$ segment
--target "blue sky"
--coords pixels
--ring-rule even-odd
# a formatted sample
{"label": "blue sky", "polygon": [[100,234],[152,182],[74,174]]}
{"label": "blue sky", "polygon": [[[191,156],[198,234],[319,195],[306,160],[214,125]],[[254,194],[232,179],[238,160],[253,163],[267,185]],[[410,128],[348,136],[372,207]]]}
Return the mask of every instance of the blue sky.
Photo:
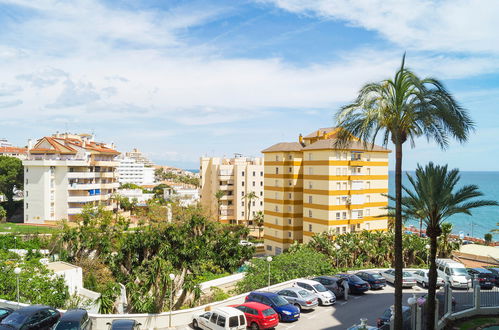
{"label": "blue sky", "polygon": [[122,152],[137,146],[158,163],[196,169],[201,155],[230,156],[236,153],[257,157],[265,147],[281,141],[294,141],[300,133],[307,134],[320,127],[333,126],[333,112],[354,98],[359,88],[365,83],[391,77],[399,65],[402,54],[407,51],[407,65],[421,76],[435,76],[442,80],[477,123],[477,131],[464,146],[453,143],[445,153],[423,140],[418,141],[415,150],[406,145],[405,169],[409,169],[432,160],[465,170],[497,170],[499,151],[496,137],[499,120],[499,37],[496,19],[499,15],[499,4],[494,1],[441,0],[437,1],[376,0],[370,1],[287,0],[195,1],[180,0],[162,1],[36,0],[0,0],[0,135],[17,145],[25,145],[28,138],[39,138],[59,131],[94,132],[98,140],[116,143]]}

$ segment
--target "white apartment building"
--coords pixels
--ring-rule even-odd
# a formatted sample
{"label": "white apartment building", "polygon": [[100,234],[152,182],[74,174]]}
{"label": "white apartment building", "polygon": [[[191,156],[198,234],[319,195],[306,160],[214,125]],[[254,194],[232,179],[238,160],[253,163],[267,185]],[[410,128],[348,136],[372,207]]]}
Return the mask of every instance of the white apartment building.
{"label": "white apartment building", "polygon": [[181,206],[187,207],[188,206],[194,206],[199,202],[200,198],[199,194],[199,190],[193,186],[187,185],[180,184],[176,185],[172,185],[171,188],[164,188],[164,200],[178,200]]}
{"label": "white apartment building", "polygon": [[[201,203],[212,219],[224,223],[238,223],[242,224],[253,225],[253,218],[258,211],[263,211],[264,207],[264,169],[263,158],[248,158],[244,157],[226,158],[215,158],[201,157],[200,162],[201,190]],[[215,196],[218,191],[223,191],[223,195],[219,202]],[[247,198],[253,194],[250,193],[254,193],[254,198]]]}
{"label": "white apartment building", "polygon": [[118,187],[116,168],[119,163],[115,160],[119,153],[114,148],[103,143],[93,141],[93,136],[86,134],[77,135],[66,133],[61,134],[57,133],[51,137],[44,137],[38,140],[33,147],[30,140],[28,144],[28,159],[23,161],[25,186],[24,196],[24,223],[41,223],[66,219],[73,222],[76,216],[81,213],[85,205],[102,205],[107,209],[113,209],[114,204],[111,198]]}
{"label": "white apartment building", "polygon": [[120,184],[130,183],[138,185],[151,185],[155,183],[154,174],[154,169],[153,167],[140,162],[136,158],[132,158],[124,156],[119,158],[118,157],[119,165],[117,169],[118,176],[118,180]]}

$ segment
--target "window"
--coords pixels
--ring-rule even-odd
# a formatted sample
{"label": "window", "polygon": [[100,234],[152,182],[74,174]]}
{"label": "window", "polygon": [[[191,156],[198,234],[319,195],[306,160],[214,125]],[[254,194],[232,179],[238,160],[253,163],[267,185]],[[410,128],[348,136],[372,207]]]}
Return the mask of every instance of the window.
{"label": "window", "polygon": [[312,210],[309,210],[308,213],[309,217],[312,217],[313,215]]}
{"label": "window", "polygon": [[253,187],[257,186],[256,185],[255,181],[253,181],[252,184]]}
{"label": "window", "polygon": [[260,173],[260,176],[263,176],[264,174],[262,170]]}
{"label": "window", "polygon": [[277,206],[275,206],[274,209],[277,213],[279,211],[279,207]]}
{"label": "window", "polygon": [[217,325],[223,328],[225,327],[226,320],[224,316],[220,315],[219,316],[217,320]]}
{"label": "window", "polygon": [[244,201],[242,201],[241,204],[241,206],[244,206]]}
{"label": "window", "polygon": [[292,233],[290,232],[288,232],[288,236],[289,238],[292,237]]}
{"label": "window", "polygon": [[292,154],[288,154],[288,159],[291,160],[292,160],[293,157]]}
{"label": "window", "polygon": [[278,225],[278,220],[279,219],[275,218],[275,224]]}
{"label": "window", "polygon": [[337,186],[337,190],[341,190],[341,183],[338,182],[336,185]]}
{"label": "window", "polygon": [[271,251],[272,251],[272,246],[268,245],[266,246],[266,250]]}
{"label": "window", "polygon": [[28,184],[29,183],[27,178],[26,180],[26,184]]}
{"label": "window", "polygon": [[244,217],[244,211],[242,211],[241,214],[242,217]]}
{"label": "window", "polygon": [[308,201],[311,205],[312,204],[312,200],[313,200],[312,196],[308,196]]}
{"label": "window", "polygon": [[347,212],[342,212],[342,217],[343,219],[347,219]]}
{"label": "window", "polygon": [[242,193],[241,191],[241,196],[244,197],[244,193],[245,195],[244,190]]}
{"label": "window", "polygon": [[369,168],[365,169],[367,170],[367,175],[370,175],[371,173],[371,169]]}
{"label": "window", "polygon": [[366,195],[366,203],[370,203],[371,197],[370,195]]}
{"label": "window", "polygon": [[346,226],[343,226],[342,228],[342,232],[345,233],[346,233]]}
{"label": "window", "polygon": [[274,194],[275,199],[278,199],[278,194],[276,191]]}
{"label": "window", "polygon": [[291,173],[293,172],[293,168],[291,167],[290,166],[288,170],[290,174]]}
{"label": "window", "polygon": [[290,193],[288,193],[288,199],[292,199],[292,194]]}
{"label": "window", "polygon": [[276,162],[277,161],[279,161],[279,157],[277,154],[275,157]]}
{"label": "window", "polygon": [[345,181],[343,184],[343,190],[347,190],[347,184]]}
{"label": "window", "polygon": [[309,182],[309,189],[312,189],[313,188],[313,184],[310,180]]}
{"label": "window", "polygon": [[260,206],[263,206],[263,201],[260,201]]}
{"label": "window", "polygon": [[216,324],[216,321],[218,314],[214,313],[211,315],[210,322],[211,322],[215,324]]}
{"label": "window", "polygon": [[[229,327],[238,327],[239,325],[239,323],[238,316],[233,316],[229,318]],[[242,324],[244,324],[243,322]]]}
{"label": "window", "polygon": [[312,159],[312,153],[308,153],[308,160],[311,161]]}
{"label": "window", "polygon": [[241,182],[242,186],[246,185],[244,183],[244,181]]}
{"label": "window", "polygon": [[27,202],[26,204],[26,209],[30,208],[29,207],[29,204]]}
{"label": "window", "polygon": [[252,206],[255,206],[255,201],[253,201],[252,204]]}
{"label": "window", "polygon": [[279,169],[277,166],[275,169],[275,174],[279,174]]}
{"label": "window", "polygon": [[261,196],[263,196],[263,192],[261,190],[260,195]]}
{"label": "window", "polygon": [[290,226],[292,222],[291,218],[288,218],[288,223]]}
{"label": "window", "polygon": [[292,186],[292,180],[288,180],[288,185],[291,186]]}
{"label": "window", "polygon": [[26,173],[30,172],[29,171],[29,168],[26,168]]}
{"label": "window", "polygon": [[312,224],[309,224],[309,229],[308,227],[310,233],[311,231],[312,233]]}
{"label": "window", "polygon": [[336,212],[336,220],[340,220],[340,216],[341,216],[340,212]]}
{"label": "window", "polygon": [[288,213],[289,212],[293,211],[291,210],[291,206],[287,206]]}
{"label": "window", "polygon": [[263,186],[263,181],[261,181],[260,184],[260,186]]}
{"label": "window", "polygon": [[26,198],[27,197],[29,196],[29,191],[25,191]]}
{"label": "window", "polygon": [[229,200],[228,203],[228,205],[233,205],[232,201]]}
{"label": "window", "polygon": [[244,171],[240,172],[243,174],[240,174],[244,177],[245,176],[245,172]]}
{"label": "window", "polygon": [[365,209],[364,212],[365,210],[365,215],[366,217],[370,216],[370,209]]}
{"label": "window", "polygon": [[308,168],[308,173],[309,175],[313,175],[313,168],[311,167]]}
{"label": "window", "polygon": [[256,172],[254,170],[253,172],[253,176],[256,176]]}
{"label": "window", "polygon": [[366,189],[370,189],[370,186],[371,184],[368,180],[366,183]]}

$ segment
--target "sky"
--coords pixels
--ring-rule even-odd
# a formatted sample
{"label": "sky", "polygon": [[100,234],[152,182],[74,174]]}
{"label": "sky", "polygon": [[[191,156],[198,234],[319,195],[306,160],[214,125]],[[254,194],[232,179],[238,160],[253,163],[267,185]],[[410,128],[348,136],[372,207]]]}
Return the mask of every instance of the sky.
{"label": "sky", "polygon": [[218,0],[214,1],[182,0],[108,0],[0,0],[0,138],[5,137],[16,145],[25,146],[28,139],[37,139],[57,132],[94,133],[97,141],[114,142],[122,152],[137,147],[158,164],[198,169],[200,156],[232,156],[236,152],[250,157],[261,156],[260,151],[278,142],[296,141],[299,134],[308,134],[321,127],[334,126],[333,115],[341,106],[351,102],[363,84],[392,77],[400,65],[403,53],[407,52],[406,65],[422,77],[431,76],[440,79],[475,121],[477,129],[466,144],[451,143],[445,152],[423,139],[416,141],[416,147],[405,146],[404,170],[432,161],[469,171],[494,171],[499,163],[499,145],[496,138],[499,121],[499,35],[498,31],[499,3],[494,0],[441,0],[437,1],[389,0]]}

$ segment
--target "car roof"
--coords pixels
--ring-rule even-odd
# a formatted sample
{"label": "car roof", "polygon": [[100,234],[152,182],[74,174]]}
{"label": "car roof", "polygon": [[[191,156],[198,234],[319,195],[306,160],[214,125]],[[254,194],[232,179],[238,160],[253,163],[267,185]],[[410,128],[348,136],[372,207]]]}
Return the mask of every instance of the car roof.
{"label": "car roof", "polygon": [[277,295],[276,293],[272,292],[256,291],[254,291],[250,293],[250,295],[255,294],[256,294],[268,297],[273,297]]}
{"label": "car roof", "polygon": [[478,267],[474,267],[476,268],[470,268],[478,272],[483,273],[491,273],[491,271],[490,270]]}
{"label": "car roof", "polygon": [[300,287],[289,287],[279,290],[279,292],[285,290],[293,291],[296,292],[303,291],[304,289]]}
{"label": "car roof", "polygon": [[247,302],[237,306],[246,306],[255,309],[259,311],[268,310],[266,309],[272,308],[268,306],[261,303],[255,302]]}
{"label": "car roof", "polygon": [[72,309],[67,311],[62,315],[61,320],[72,321],[79,321],[83,316],[88,314],[86,310],[84,309]]}
{"label": "car roof", "polygon": [[26,315],[30,315],[33,313],[43,310],[51,308],[51,307],[43,305],[31,305],[24,307],[17,310],[14,312],[17,313]]}
{"label": "car roof", "polygon": [[233,307],[218,307],[211,312],[219,314],[225,314],[229,316],[245,314],[239,310]]}
{"label": "car roof", "polygon": [[112,321],[112,325],[115,326],[124,326],[133,325],[137,322],[135,320],[131,319],[116,319]]}
{"label": "car roof", "polygon": [[329,279],[335,280],[338,280],[338,277],[326,275],[322,275],[324,276],[318,276],[314,278],[318,278]]}

